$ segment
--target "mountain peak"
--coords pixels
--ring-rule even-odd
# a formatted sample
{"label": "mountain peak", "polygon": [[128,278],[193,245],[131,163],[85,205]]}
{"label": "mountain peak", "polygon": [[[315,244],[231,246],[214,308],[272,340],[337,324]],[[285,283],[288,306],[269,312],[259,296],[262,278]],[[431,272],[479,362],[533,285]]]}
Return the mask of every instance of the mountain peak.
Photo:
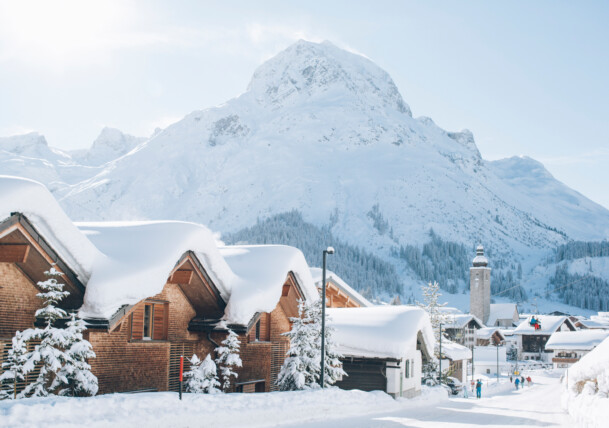
{"label": "mountain peak", "polygon": [[273,108],[279,108],[286,105],[308,102],[312,99],[330,98],[335,102],[339,100],[370,109],[389,108],[411,116],[410,108],[404,101],[391,77],[383,70],[367,58],[339,48],[329,42],[316,43],[300,40],[264,63],[256,70],[248,87],[259,102]]}

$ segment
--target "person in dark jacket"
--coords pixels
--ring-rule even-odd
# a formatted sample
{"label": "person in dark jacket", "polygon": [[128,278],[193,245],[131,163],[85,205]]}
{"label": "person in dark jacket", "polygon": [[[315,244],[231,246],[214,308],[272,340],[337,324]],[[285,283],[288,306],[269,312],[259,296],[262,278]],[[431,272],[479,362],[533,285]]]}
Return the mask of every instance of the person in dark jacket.
{"label": "person in dark jacket", "polygon": [[517,377],[515,380],[515,384],[516,390],[518,390],[520,381],[520,378]]}

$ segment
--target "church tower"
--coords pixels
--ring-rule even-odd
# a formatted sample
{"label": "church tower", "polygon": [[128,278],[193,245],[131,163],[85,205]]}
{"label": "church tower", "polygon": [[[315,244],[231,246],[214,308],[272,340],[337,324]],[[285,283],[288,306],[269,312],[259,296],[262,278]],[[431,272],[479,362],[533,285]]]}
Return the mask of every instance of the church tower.
{"label": "church tower", "polygon": [[473,267],[470,267],[470,313],[476,316],[484,323],[488,321],[490,313],[490,293],[491,295],[490,278],[491,268],[488,267],[488,260],[484,255],[484,249],[482,245],[479,245],[476,250],[476,256],[473,260]]}

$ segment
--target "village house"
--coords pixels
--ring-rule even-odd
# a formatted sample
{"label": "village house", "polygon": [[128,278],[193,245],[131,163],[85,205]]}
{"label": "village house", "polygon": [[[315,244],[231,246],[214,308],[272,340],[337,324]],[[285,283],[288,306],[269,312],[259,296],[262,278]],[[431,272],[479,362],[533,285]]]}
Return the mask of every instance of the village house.
{"label": "village house", "polygon": [[359,308],[332,308],[327,310],[328,325],[334,329],[334,339],[339,345],[337,350],[343,354],[343,368],[347,375],[337,382],[337,386],[344,389],[381,390],[395,397],[412,397],[420,394],[421,388],[422,366],[433,358],[435,340],[428,316],[424,310],[410,306],[375,306]]}
{"label": "village house", "polygon": [[468,365],[472,358],[472,353],[470,348],[449,340],[442,340],[441,352],[442,358],[442,372],[463,382],[467,380]]}
{"label": "village house", "polygon": [[483,327],[485,328],[478,329],[476,333],[476,346],[487,346],[500,344],[504,344],[506,339],[502,330],[497,327]]}
{"label": "village house", "polygon": [[568,368],[579,360],[597,346],[609,336],[609,331],[601,329],[588,329],[590,330],[566,331],[558,331],[552,334],[546,344],[546,350],[553,351],[552,362],[554,368]]}
{"label": "village house", "polygon": [[[518,351],[518,358],[525,360],[535,360],[550,363],[552,351],[546,349],[546,344],[552,334],[558,331],[576,331],[575,327],[569,318],[565,316],[539,315],[533,315],[521,323],[514,331],[514,335],[517,339]],[[530,324],[533,317],[538,321],[538,328]]]}
{"label": "village house", "polygon": [[[330,270],[326,270],[326,306],[333,308],[364,307],[374,306],[374,305],[350,286],[341,278],[336,274]],[[322,269],[314,267],[310,269],[315,284],[320,293],[322,289]]]}
{"label": "village house", "polygon": [[234,391],[255,392],[271,390],[287,349],[286,339],[281,335],[291,328],[288,316],[297,316],[297,300],[318,298],[306,261],[299,250],[284,246],[240,247],[225,247],[221,254],[210,231],[199,225],[181,222],[107,223],[86,223],[74,225],[44,186],[29,180],[0,177],[0,359],[5,360],[14,332],[35,326],[34,312],[41,306],[36,283],[46,279],[43,272],[53,266],[65,275],[61,278],[70,294],[59,306],[71,312],[78,311],[89,325],[85,335],[97,356],[89,361],[99,382],[99,393],[178,390],[179,357],[183,354],[186,371],[193,353],[204,359],[226,335],[226,328],[217,325],[222,320],[241,335],[243,364]]}
{"label": "village house", "polygon": [[491,377],[492,376],[496,376],[499,369],[499,374],[509,371],[509,366],[507,362],[506,347],[504,346],[476,346],[474,349],[474,366],[475,376],[482,375]]}
{"label": "village house", "polygon": [[484,327],[482,320],[471,314],[456,313],[453,311],[446,313],[445,311],[445,322],[443,325],[443,329],[446,335],[451,341],[470,348],[475,345],[478,330]]}
{"label": "village house", "polygon": [[490,316],[485,324],[490,327],[498,327],[509,328],[516,327],[519,323],[519,315],[516,303],[502,303],[498,304],[490,304]]}

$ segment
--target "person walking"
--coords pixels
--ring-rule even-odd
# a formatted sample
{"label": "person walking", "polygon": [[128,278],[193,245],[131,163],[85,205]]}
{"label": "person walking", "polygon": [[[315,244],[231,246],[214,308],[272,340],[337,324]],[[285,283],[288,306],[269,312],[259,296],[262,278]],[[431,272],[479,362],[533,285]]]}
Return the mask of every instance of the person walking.
{"label": "person walking", "polygon": [[527,384],[529,387],[532,381],[530,376],[529,375],[526,379],[527,380]]}
{"label": "person walking", "polygon": [[476,385],[476,395],[479,400],[481,397],[481,393],[482,383],[480,379],[478,379]]}
{"label": "person walking", "polygon": [[512,382],[513,384],[513,378],[511,374],[509,378],[511,384]]}
{"label": "person walking", "polygon": [[518,390],[520,381],[520,378],[517,377],[515,380],[515,384],[516,390]]}
{"label": "person walking", "polygon": [[525,384],[525,380],[524,376],[521,376],[520,383],[520,384],[523,389]]}

